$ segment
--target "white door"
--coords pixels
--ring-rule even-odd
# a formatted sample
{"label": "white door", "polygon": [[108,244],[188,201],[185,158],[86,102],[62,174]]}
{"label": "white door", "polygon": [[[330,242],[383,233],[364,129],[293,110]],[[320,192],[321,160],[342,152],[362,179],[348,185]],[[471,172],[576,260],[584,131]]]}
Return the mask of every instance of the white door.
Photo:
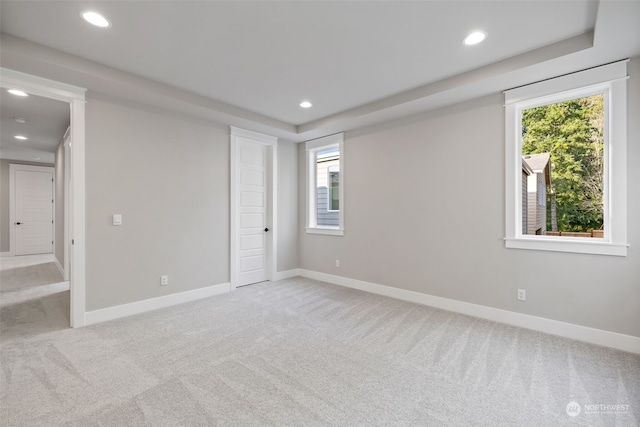
{"label": "white door", "polygon": [[238,208],[237,234],[238,238],[237,247],[237,263],[238,273],[236,286],[242,286],[267,280],[266,264],[268,227],[267,222],[267,147],[261,144],[252,142],[248,139],[238,138],[237,150],[238,172],[237,198]]}
{"label": "white door", "polygon": [[53,171],[35,171],[15,170],[15,220],[14,225],[15,229],[16,255],[40,254],[53,252]]}

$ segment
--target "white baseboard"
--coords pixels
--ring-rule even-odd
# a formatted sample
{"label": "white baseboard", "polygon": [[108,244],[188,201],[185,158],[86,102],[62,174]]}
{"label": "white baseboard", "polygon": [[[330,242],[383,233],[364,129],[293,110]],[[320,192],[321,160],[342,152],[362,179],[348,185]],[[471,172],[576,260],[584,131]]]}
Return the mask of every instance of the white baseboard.
{"label": "white baseboard", "polygon": [[622,334],[534,316],[456,300],[431,295],[338,276],[304,269],[298,269],[300,276],[398,299],[481,318],[564,337],[635,353],[640,353],[640,338]]}
{"label": "white baseboard", "polygon": [[54,262],[59,271],[63,277],[63,281],[65,276],[63,267],[61,265],[56,257],[54,255]]}
{"label": "white baseboard", "polygon": [[112,307],[91,311],[85,313],[85,325],[90,325],[129,316],[175,305],[230,292],[230,283],[224,283],[216,285],[159,297],[144,300]]}
{"label": "white baseboard", "polygon": [[297,269],[286,270],[288,271],[277,272],[274,274],[273,281],[283,280],[286,279],[298,276],[300,276],[299,269],[295,268]]}

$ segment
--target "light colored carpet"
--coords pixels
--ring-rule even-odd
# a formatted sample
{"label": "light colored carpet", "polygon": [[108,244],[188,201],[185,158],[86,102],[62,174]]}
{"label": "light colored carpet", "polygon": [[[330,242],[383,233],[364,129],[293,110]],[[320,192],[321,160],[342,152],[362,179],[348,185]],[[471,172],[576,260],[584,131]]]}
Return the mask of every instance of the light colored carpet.
{"label": "light colored carpet", "polygon": [[49,262],[35,265],[17,267],[8,269],[2,268],[0,271],[0,292],[13,291],[30,287],[63,282],[63,277],[54,262]]}
{"label": "light colored carpet", "polygon": [[[1,326],[2,396],[0,417],[2,425],[139,426],[270,426],[294,425],[375,426],[477,425],[482,426],[638,425],[640,418],[640,356],[591,345],[300,278],[243,287],[229,294],[80,329],[65,329],[59,316],[46,327],[13,318],[21,309],[2,307]],[[587,405],[626,404],[629,408],[608,413],[589,413]],[[583,411],[576,417],[567,416],[566,407],[571,400],[579,403]],[[56,317],[56,311],[44,304],[41,312]]]}

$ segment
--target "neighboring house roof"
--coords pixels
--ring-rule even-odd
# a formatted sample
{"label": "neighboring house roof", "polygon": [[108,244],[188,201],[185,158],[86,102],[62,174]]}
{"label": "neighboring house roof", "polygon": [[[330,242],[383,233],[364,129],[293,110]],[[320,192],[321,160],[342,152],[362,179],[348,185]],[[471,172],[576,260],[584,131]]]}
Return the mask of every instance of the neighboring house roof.
{"label": "neighboring house roof", "polygon": [[550,158],[550,153],[540,153],[538,154],[534,154],[524,155],[523,158],[531,168],[533,171],[540,172],[546,167],[549,162]]}
{"label": "neighboring house roof", "polygon": [[528,175],[530,175],[534,173],[530,166],[528,164],[524,159],[524,157],[523,156],[522,163],[522,170]]}
{"label": "neighboring house roof", "polygon": [[544,172],[547,185],[551,185],[551,175],[550,171],[551,167],[550,162],[550,153],[540,153],[538,154],[532,154],[524,155],[523,159],[534,172],[538,173],[542,173]]}

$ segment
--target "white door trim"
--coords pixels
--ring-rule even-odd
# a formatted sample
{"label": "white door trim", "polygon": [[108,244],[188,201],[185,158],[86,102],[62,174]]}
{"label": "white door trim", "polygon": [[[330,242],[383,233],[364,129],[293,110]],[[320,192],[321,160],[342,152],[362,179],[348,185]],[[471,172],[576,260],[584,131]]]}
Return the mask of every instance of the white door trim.
{"label": "white door trim", "polygon": [[71,327],[85,326],[85,303],[86,287],[85,278],[86,274],[85,265],[85,95],[86,89],[46,79],[4,68],[0,68],[0,87],[19,89],[31,94],[70,103],[70,127],[73,140],[72,159],[72,179],[70,186],[72,201],[70,212],[73,218],[69,237],[74,241],[69,255],[72,260],[70,275],[70,282],[71,306],[70,319]]}
{"label": "white door trim", "polygon": [[65,281],[69,281],[70,275],[70,246],[71,241],[70,236],[70,229],[72,225],[70,208],[71,204],[70,200],[71,182],[71,172],[70,168],[71,162],[71,141],[70,128],[68,128],[63,138],[64,168],[64,219],[64,247],[63,251],[64,255],[63,270],[63,278]]}
{"label": "white door trim", "polygon": [[266,256],[266,267],[267,280],[274,280],[277,270],[277,141],[277,137],[267,135],[230,126],[230,164],[231,168],[230,179],[230,274],[231,291],[237,287],[239,266],[238,259],[239,235],[237,229],[239,222],[239,213],[237,196],[239,167],[237,158],[238,138],[247,138],[253,142],[267,146],[267,163],[268,167],[267,178],[267,226],[270,230],[267,235]]}
{"label": "white door trim", "polygon": [[[15,230],[16,215],[15,208],[16,210],[15,177],[16,171],[46,172],[52,174],[52,179],[55,175],[55,168],[48,166],[41,166],[18,164],[9,163],[10,172],[9,183],[9,219],[10,241],[10,256],[16,256],[16,228]],[[52,237],[53,241],[52,246],[52,254],[55,247],[55,202],[53,203],[52,218],[53,222],[52,231]],[[53,186],[54,182],[52,180],[52,196],[54,201],[55,201],[55,187]]]}

